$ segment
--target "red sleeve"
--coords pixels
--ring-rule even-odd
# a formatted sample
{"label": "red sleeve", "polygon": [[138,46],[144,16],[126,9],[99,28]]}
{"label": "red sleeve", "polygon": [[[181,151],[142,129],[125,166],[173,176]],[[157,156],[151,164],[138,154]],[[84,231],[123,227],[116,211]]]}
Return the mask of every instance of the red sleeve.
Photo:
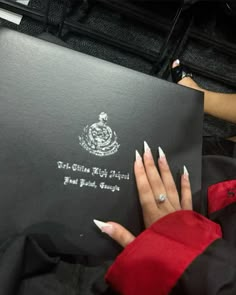
{"label": "red sleeve", "polygon": [[181,210],[170,214],[159,220],[141,234],[130,244],[125,249],[117,258],[106,274],[106,281],[117,291],[123,295],[141,295],[146,294],[150,295],[163,294],[168,294],[191,262],[206,249],[209,245],[222,236],[220,226],[199,214],[193,211]]}
{"label": "red sleeve", "polygon": [[209,215],[230,205],[236,202],[236,181],[235,179],[233,180],[229,180],[217,183],[210,186],[209,185],[208,192],[208,213]]}

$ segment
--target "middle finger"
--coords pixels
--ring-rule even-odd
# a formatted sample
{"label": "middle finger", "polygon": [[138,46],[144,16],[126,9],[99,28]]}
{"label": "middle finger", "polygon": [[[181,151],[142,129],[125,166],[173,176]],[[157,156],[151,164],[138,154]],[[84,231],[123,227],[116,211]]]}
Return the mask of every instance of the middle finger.
{"label": "middle finger", "polygon": [[139,198],[143,213],[144,221],[146,227],[148,227],[154,222],[163,216],[163,212],[159,210],[155,201],[153,193],[148,180],[142,160],[142,159],[138,152],[136,150],[136,160],[134,164],[134,169],[136,181],[137,186],[139,194]]}
{"label": "middle finger", "polygon": [[[146,171],[147,176],[155,198],[162,194],[166,195],[167,192],[160,176],[155,164],[150,148],[146,142],[144,142],[144,151],[145,149],[144,156],[144,163]],[[174,211],[174,207],[172,206],[170,202],[167,197],[166,202],[162,203],[157,203],[157,206],[163,211],[168,214]]]}

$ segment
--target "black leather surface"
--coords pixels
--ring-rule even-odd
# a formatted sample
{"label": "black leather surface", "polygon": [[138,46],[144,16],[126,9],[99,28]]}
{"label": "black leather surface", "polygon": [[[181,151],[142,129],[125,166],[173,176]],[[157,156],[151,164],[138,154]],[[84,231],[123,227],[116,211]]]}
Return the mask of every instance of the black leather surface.
{"label": "black leather surface", "polygon": [[[4,239],[10,235],[19,232],[37,234],[38,239],[48,251],[71,254],[88,254],[112,258],[119,252],[120,248],[106,236],[101,234],[92,222],[94,218],[106,221],[111,220],[122,223],[135,234],[139,233],[142,227],[142,221],[133,173],[134,149],[143,150],[143,141],[147,140],[155,155],[159,144],[164,150],[176,177],[184,164],[188,167],[191,177],[193,193],[198,193],[201,186],[201,152],[203,105],[202,93],[180,86],[79,53],[38,39],[1,28],[0,33],[0,182],[1,189],[0,206],[0,239]],[[99,157],[88,152],[79,145],[79,139],[85,126],[98,122],[98,117],[101,112],[106,112],[109,118],[107,123],[118,136],[119,151],[107,157]],[[95,167],[103,169],[119,171],[130,176],[129,180],[117,180],[64,169],[58,169],[57,161],[67,162],[71,169],[73,163],[90,168]],[[65,176],[97,182],[97,189],[70,184],[63,185]],[[112,192],[98,187],[101,182],[120,187],[120,191]]]}

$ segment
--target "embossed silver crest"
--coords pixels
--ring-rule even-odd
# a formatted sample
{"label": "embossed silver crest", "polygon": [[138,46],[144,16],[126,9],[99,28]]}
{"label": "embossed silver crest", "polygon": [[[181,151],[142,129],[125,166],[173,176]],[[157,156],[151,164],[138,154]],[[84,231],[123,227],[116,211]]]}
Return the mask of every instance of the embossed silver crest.
{"label": "embossed silver crest", "polygon": [[80,145],[87,151],[94,155],[102,157],[104,156],[108,156],[114,154],[118,151],[120,144],[118,144],[117,140],[117,136],[115,132],[108,126],[107,127],[108,116],[105,112],[101,112],[99,116],[99,122],[92,124],[91,126],[87,125],[84,129],[82,134],[79,138]]}

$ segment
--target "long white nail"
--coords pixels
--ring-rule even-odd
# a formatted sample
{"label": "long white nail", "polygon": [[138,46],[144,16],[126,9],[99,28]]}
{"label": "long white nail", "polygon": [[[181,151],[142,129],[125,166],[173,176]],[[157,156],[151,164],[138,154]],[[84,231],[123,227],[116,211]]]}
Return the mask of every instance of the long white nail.
{"label": "long white nail", "polygon": [[177,65],[181,64],[180,63],[180,60],[178,59],[177,59],[173,62]]}
{"label": "long white nail", "polygon": [[144,142],[144,152],[149,152],[151,150],[149,146],[145,140]]}
{"label": "long white nail", "polygon": [[136,149],[135,153],[135,157],[136,161],[142,161],[142,158],[138,151]]}
{"label": "long white nail", "polygon": [[183,167],[183,172],[185,175],[189,175],[189,173],[185,165]]}
{"label": "long white nail", "polygon": [[158,147],[159,156],[160,160],[161,158],[165,158],[165,154],[162,149],[161,147]]}
{"label": "long white nail", "polygon": [[189,173],[185,165],[183,167],[183,174],[185,179],[188,180],[189,178]]}
{"label": "long white nail", "polygon": [[111,224],[107,223],[94,219],[95,220],[93,220],[96,226],[103,232],[108,233],[106,234],[111,234],[113,230],[113,226]]}

